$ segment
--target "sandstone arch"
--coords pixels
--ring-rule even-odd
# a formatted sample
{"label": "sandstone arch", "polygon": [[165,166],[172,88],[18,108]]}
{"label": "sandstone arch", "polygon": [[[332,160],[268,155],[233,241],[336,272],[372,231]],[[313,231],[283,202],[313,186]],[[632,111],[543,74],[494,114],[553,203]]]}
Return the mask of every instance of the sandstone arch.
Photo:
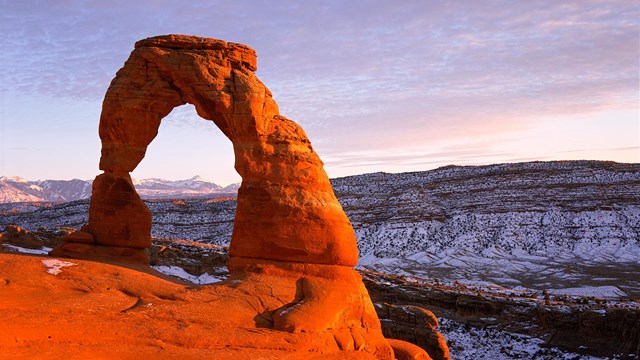
{"label": "sandstone arch", "polygon": [[[109,86],[104,100],[99,129],[102,146],[100,168],[104,173],[96,177],[93,185],[88,224],[68,238],[50,254],[84,258],[108,256],[138,261],[147,261],[144,249],[150,246],[151,215],[135,190],[129,175],[144,157],[147,147],[156,135],[161,121],[175,106],[192,103],[201,117],[214,122],[232,142],[235,156],[235,168],[242,177],[230,249],[231,258],[228,265],[233,281],[198,289],[184,290],[192,300],[202,304],[216,303],[223,308],[241,312],[255,322],[254,326],[297,333],[295,344],[303,351],[331,354],[340,351],[358,350],[380,359],[394,359],[393,350],[382,334],[380,322],[359,274],[354,270],[358,257],[354,231],[334,194],[321,162],[300,125],[280,115],[270,92],[255,76],[256,56],[252,48],[219,40],[177,35],[167,35],[140,40]],[[220,297],[216,291],[240,295]]]}
{"label": "sandstone arch", "polygon": [[140,40],[122,69],[118,71],[105,96],[99,129],[102,146],[100,169],[105,172],[95,179],[90,208],[89,223],[83,230],[91,234],[96,245],[140,249],[150,246],[151,215],[135,192],[129,175],[144,157],[146,149],[157,133],[160,122],[175,107],[188,103],[193,104],[201,118],[213,121],[234,144],[235,168],[242,178],[230,250],[232,257],[255,258],[321,264],[354,266],[357,262],[357,248],[354,234],[349,221],[335,197],[321,161],[301,127],[294,122],[280,115],[270,92],[253,73],[257,69],[255,51],[246,46],[219,40],[177,35],[167,35]]}

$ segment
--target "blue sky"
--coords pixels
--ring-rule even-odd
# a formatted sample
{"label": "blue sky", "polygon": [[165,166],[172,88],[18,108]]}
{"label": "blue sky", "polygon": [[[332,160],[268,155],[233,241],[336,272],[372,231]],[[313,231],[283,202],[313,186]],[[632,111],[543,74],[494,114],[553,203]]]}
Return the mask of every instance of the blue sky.
{"label": "blue sky", "polygon": [[[98,172],[100,145],[97,129],[102,99],[111,79],[123,64],[137,40],[154,35],[176,33],[218,38],[251,46],[258,52],[258,76],[272,91],[282,114],[302,124],[332,177],[376,171],[392,172],[425,170],[448,164],[481,164],[537,160],[588,159],[640,162],[640,49],[640,5],[632,1],[258,1],[10,1],[0,0],[1,91],[0,106],[0,175],[16,175],[31,179],[93,178]],[[189,105],[175,109],[162,123],[160,131],[133,177],[187,178],[198,174],[222,184],[237,182],[230,142],[209,122],[201,120]]]}

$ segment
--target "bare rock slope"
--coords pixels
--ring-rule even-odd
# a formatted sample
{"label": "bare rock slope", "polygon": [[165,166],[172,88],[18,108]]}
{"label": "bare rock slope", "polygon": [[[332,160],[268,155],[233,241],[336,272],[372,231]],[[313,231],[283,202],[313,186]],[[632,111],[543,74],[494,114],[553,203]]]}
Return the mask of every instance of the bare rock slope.
{"label": "bare rock slope", "polygon": [[53,358],[73,356],[78,358],[235,359],[282,359],[366,359],[389,358],[388,354],[378,353],[367,340],[346,330],[335,334],[328,332],[320,333],[275,331],[270,315],[274,308],[296,302],[296,285],[283,274],[252,274],[248,277],[200,287],[170,279],[145,267],[120,266],[96,262],[21,255],[0,254],[0,290],[2,297],[0,308],[0,326],[4,335],[0,338],[0,358]]}

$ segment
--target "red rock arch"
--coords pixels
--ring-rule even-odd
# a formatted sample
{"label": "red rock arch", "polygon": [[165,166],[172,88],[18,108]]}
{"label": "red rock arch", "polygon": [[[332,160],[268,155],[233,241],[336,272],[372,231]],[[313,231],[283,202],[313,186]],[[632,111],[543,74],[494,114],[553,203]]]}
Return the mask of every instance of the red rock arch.
{"label": "red rock arch", "polygon": [[303,130],[298,124],[281,116],[269,90],[255,77],[256,59],[255,51],[246,46],[212,39],[175,35],[149,38],[139,41],[122,69],[118,71],[105,95],[99,129],[102,146],[100,168],[105,173],[96,177],[90,205],[89,224],[82,229],[91,234],[95,245],[131,249],[141,249],[150,246],[151,215],[133,187],[129,173],[134,170],[144,157],[147,147],[157,134],[161,120],[175,107],[188,103],[193,104],[201,118],[213,121],[232,142],[235,155],[235,168],[242,178],[230,250],[231,257],[353,266],[357,263],[357,248],[353,230],[334,194],[322,163]]}

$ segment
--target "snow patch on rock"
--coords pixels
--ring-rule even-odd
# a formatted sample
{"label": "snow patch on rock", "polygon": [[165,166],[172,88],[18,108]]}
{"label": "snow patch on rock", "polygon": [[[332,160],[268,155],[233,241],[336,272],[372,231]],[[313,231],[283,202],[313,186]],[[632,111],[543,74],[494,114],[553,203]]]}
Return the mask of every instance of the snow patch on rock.
{"label": "snow patch on rock", "polygon": [[10,244],[2,244],[2,246],[14,252],[22,253],[26,254],[43,255],[47,255],[52,249],[53,248],[46,247],[42,247],[39,249],[31,249],[18,246]]}
{"label": "snow patch on rock", "polygon": [[188,273],[183,268],[176,266],[151,266],[156,270],[166,275],[174,276],[192,283],[197,284],[209,284],[219,282],[224,280],[224,277],[214,276],[207,273],[202,274],[198,276],[193,275]]}
{"label": "snow patch on rock", "polygon": [[60,260],[58,259],[44,259],[46,260],[42,260],[42,264],[45,266],[47,273],[54,275],[57,275],[61,273],[63,267],[75,266],[79,265],[74,263]]}

